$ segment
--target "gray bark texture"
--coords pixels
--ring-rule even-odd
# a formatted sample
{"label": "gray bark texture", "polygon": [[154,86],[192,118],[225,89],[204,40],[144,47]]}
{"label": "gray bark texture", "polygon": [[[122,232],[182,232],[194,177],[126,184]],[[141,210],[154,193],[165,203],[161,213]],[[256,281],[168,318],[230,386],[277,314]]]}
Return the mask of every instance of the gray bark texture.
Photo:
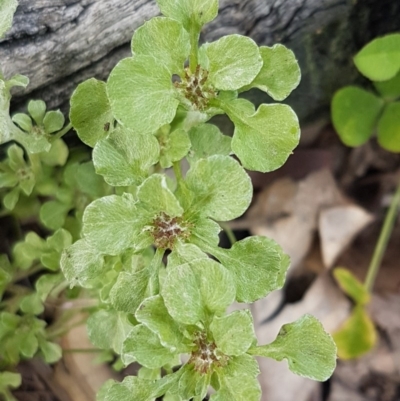
{"label": "gray bark texture", "polygon": [[[204,27],[201,40],[212,41],[226,34],[237,33],[250,36],[260,45],[285,44],[295,52],[302,70],[302,83],[288,100],[302,120],[312,120],[327,112],[331,96],[337,88],[357,80],[365,84],[360,78],[352,63],[352,56],[366,43],[377,36],[400,30],[400,0],[220,0],[220,13],[216,20]],[[135,29],[145,21],[159,13],[155,0],[20,0],[12,28],[0,43],[0,67],[7,78],[16,73],[27,75],[31,82],[26,91],[16,93],[14,108],[20,108],[31,98],[43,98],[50,108],[61,107],[63,111],[68,111],[68,100],[74,89],[80,82],[93,76],[104,81],[115,64],[130,53],[129,43]],[[266,95],[254,89],[248,96],[257,103],[270,101]]]}

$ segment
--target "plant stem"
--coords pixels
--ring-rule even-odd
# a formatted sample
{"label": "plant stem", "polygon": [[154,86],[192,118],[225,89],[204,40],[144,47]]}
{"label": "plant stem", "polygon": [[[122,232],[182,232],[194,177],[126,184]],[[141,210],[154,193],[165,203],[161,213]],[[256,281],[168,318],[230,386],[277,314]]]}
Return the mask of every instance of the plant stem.
{"label": "plant stem", "polygon": [[221,227],[225,232],[231,244],[232,245],[237,242],[236,236],[235,235],[233,231],[227,223],[222,223],[220,222],[219,224]]}
{"label": "plant stem", "polygon": [[364,285],[367,290],[371,293],[373,288],[376,277],[384,254],[386,249],[393,229],[400,204],[400,182],[397,187],[396,191],[392,199],[389,209],[386,214],[384,222],[369,266],[367,276]]}
{"label": "plant stem", "polygon": [[63,353],[100,353],[104,351],[102,349],[94,348],[71,348],[67,349],[62,349]]}
{"label": "plant stem", "polygon": [[52,142],[57,139],[61,138],[63,136],[72,129],[72,125],[70,122],[68,125],[64,127],[61,131],[57,132],[56,134],[51,136],[51,140]]}
{"label": "plant stem", "polygon": [[198,63],[198,43],[200,34],[200,30],[196,25],[195,21],[192,21],[192,25],[190,34],[190,38],[191,50],[189,58],[189,66],[192,73],[196,70]]}
{"label": "plant stem", "polygon": [[173,167],[174,173],[176,177],[178,186],[179,186],[183,179],[182,171],[180,162],[178,161],[173,163]]}

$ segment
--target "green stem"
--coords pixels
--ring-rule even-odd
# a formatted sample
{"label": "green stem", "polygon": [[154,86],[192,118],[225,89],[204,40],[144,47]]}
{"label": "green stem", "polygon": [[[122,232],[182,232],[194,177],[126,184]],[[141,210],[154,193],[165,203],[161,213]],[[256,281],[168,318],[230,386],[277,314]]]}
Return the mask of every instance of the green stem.
{"label": "green stem", "polygon": [[196,21],[192,21],[192,28],[190,34],[190,38],[191,50],[189,58],[189,66],[192,73],[194,73],[196,70],[198,63],[198,44],[200,33],[200,29],[195,22]]}
{"label": "green stem", "polygon": [[367,276],[364,285],[367,290],[371,293],[373,288],[376,277],[384,254],[386,249],[394,226],[400,203],[400,182],[397,187],[396,191],[392,199],[389,209],[387,213],[381,230],[380,235],[373,254],[368,270]]}
{"label": "green stem", "polygon": [[178,186],[180,185],[180,184],[183,180],[183,176],[180,162],[178,161],[173,163],[173,167],[174,173],[176,177]]}
{"label": "green stem", "polygon": [[235,235],[233,231],[227,223],[222,223],[220,222],[219,224],[221,227],[225,232],[231,244],[232,245],[237,242],[236,236]]}
{"label": "green stem", "polygon": [[62,130],[51,136],[51,142],[53,142],[57,139],[61,138],[63,136],[73,128],[71,123],[69,123],[69,124],[62,129]]}
{"label": "green stem", "polygon": [[69,349],[62,349],[63,353],[100,353],[104,351],[104,350],[96,348],[71,348]]}

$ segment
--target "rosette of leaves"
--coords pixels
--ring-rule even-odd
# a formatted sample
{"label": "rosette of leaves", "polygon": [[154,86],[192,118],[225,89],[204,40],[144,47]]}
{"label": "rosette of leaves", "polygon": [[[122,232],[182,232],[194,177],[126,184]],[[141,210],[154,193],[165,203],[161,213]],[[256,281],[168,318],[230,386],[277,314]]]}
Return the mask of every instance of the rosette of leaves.
{"label": "rosette of leaves", "polygon": [[236,286],[237,300],[241,302],[252,302],[265,296],[270,292],[283,286],[286,272],[289,266],[289,259],[275,242],[263,237],[251,237],[236,243],[229,251],[218,248],[220,227],[215,220],[222,221],[229,220],[239,216],[248,208],[252,195],[252,188],[249,178],[241,166],[229,156],[215,155],[193,162],[185,178],[180,181],[174,193],[164,175],[154,173],[138,187],[136,194],[127,193],[100,198],[89,205],[84,212],[82,229],[83,237],[65,251],[61,263],[64,274],[71,283],[91,287],[93,278],[107,270],[106,257],[121,255],[129,250],[138,254],[153,246],[157,249],[153,261],[139,272],[126,272],[119,274],[112,291],[112,304],[117,310],[129,313],[134,313],[139,304],[149,292],[147,290],[150,282],[158,279],[162,256],[166,250],[173,250],[189,259],[205,255],[200,249],[215,256],[229,273]]}
{"label": "rosette of leaves", "polygon": [[0,395],[4,396],[5,401],[16,401],[16,398],[12,395],[11,390],[12,389],[18,388],[21,384],[21,374],[17,373],[5,371],[4,372],[0,372]]}
{"label": "rosette of leaves", "polygon": [[[300,71],[293,53],[282,45],[260,48],[250,38],[239,35],[230,35],[198,47],[199,34],[202,26],[216,17],[218,8],[218,1],[196,2],[184,5],[179,2],[172,6],[163,0],[158,0],[158,4],[165,17],[156,17],[147,22],[134,33],[132,40],[132,57],[121,60],[111,73],[107,83],[92,79],[81,84],[72,96],[70,118],[81,139],[91,146],[108,135],[112,136],[116,121],[126,129],[137,134],[149,136],[156,134],[163,126],[170,125],[187,131],[192,127],[208,120],[214,115],[226,113],[236,126],[232,141],[232,150],[246,168],[265,172],[277,169],[284,163],[298,143],[300,131],[296,115],[289,106],[282,104],[263,104],[256,111],[253,104],[243,99],[237,99],[238,93],[254,88],[265,91],[275,100],[282,101],[299,83]],[[187,60],[190,66],[185,67]]]}
{"label": "rosette of leaves", "polygon": [[[235,298],[235,284],[228,271],[205,255],[190,264],[174,253],[171,254],[166,276],[162,284],[161,294],[145,299],[136,312],[135,317],[138,322],[129,332],[122,344],[121,358],[125,365],[137,360],[143,367],[137,378],[129,377],[121,383],[107,383],[100,393],[99,398],[104,401],[129,400],[149,401],[161,396],[169,400],[203,400],[210,385],[216,390],[210,400],[258,401],[262,395],[257,378],[259,371],[254,354],[279,360],[287,359],[291,371],[302,376],[322,381],[330,376],[336,364],[335,345],[331,337],[326,333],[317,319],[307,315],[293,323],[283,326],[275,341],[267,345],[257,346],[251,313],[247,310],[236,311],[229,314],[224,312]],[[187,354],[186,363],[174,372],[161,378],[161,367],[168,371],[180,364],[180,354]],[[97,321],[89,330],[93,332],[100,330],[101,321]]]}
{"label": "rosette of leaves", "polygon": [[23,148],[15,144],[7,148],[7,159],[0,163],[0,188],[10,188],[11,190],[4,196],[3,201],[5,207],[10,210],[14,209],[15,206],[18,201],[21,192],[28,196],[32,193],[36,180],[34,173],[30,165],[25,161]]}
{"label": "rosette of leaves", "polygon": [[357,147],[367,142],[372,136],[376,132],[378,142],[382,148],[392,152],[400,152],[400,34],[394,33],[375,39],[358,52],[354,58],[354,62],[360,73],[372,81],[375,91],[366,90],[356,86],[350,86],[343,88],[336,92],[332,100],[332,121],[342,141],[348,146]]}

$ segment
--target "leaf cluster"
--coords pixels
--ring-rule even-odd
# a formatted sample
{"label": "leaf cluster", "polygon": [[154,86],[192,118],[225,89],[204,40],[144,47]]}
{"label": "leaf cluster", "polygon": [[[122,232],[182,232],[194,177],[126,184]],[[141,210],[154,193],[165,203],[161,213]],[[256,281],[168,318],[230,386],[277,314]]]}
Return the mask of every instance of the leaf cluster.
{"label": "leaf cluster", "polygon": [[354,57],[354,62],[360,73],[372,81],[374,91],[369,91],[356,86],[350,86],[343,88],[336,92],[332,100],[332,121],[343,143],[349,146],[356,147],[366,143],[376,131],[378,142],[382,148],[392,152],[400,153],[400,34],[394,33],[376,39],[364,46]]}

